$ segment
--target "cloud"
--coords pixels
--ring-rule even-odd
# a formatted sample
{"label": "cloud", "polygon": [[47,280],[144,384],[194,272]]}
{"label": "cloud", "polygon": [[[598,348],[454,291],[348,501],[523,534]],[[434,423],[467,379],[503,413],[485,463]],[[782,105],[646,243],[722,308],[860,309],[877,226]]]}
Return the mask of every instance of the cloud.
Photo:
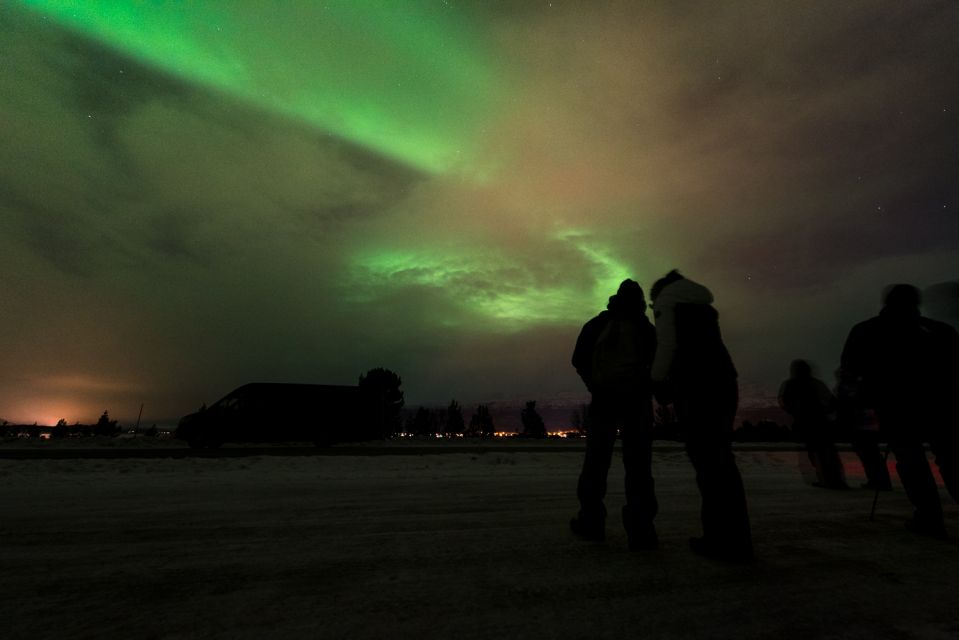
{"label": "cloud", "polygon": [[[646,285],[674,266],[715,290],[728,340],[744,377],[765,384],[779,377],[780,363],[810,350],[827,362],[851,322],[873,311],[874,297],[884,282],[912,278],[920,285],[954,279],[959,135],[957,4],[927,3],[555,3],[549,9],[527,3],[495,2],[456,7],[436,21],[470,32],[451,60],[421,66],[443,74],[417,79],[409,67],[423,55],[390,61],[408,87],[376,91],[379,80],[349,87],[348,76],[322,76],[349,89],[334,111],[395,112],[386,121],[409,125],[401,138],[462,152],[428,172],[396,157],[436,157],[431,149],[397,150],[396,140],[355,142],[320,122],[282,109],[292,90],[300,107],[323,94],[303,53],[310,29],[303,24],[289,40],[249,28],[235,43],[238,61],[262,53],[250,85],[264,93],[255,100],[184,74],[177,77],[35,16],[5,8],[0,94],[0,146],[0,266],[10,275],[2,292],[22,314],[5,321],[0,344],[18,370],[54,395],[65,365],[95,380],[128,379],[175,415],[250,380],[351,382],[368,367],[387,366],[403,374],[411,402],[492,395],[567,393],[581,390],[566,356],[581,324],[601,309],[622,278],[633,277]],[[383,24],[393,51],[405,52],[407,31]],[[290,6],[279,10],[278,25],[303,21]],[[384,73],[372,55],[357,68]],[[9,385],[0,391],[0,402],[16,402]],[[481,69],[473,86],[465,69]]]}

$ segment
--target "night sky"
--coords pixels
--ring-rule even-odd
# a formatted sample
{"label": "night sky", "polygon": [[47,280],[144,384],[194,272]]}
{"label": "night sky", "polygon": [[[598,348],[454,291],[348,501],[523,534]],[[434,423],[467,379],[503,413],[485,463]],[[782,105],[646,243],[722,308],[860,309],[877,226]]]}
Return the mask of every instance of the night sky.
{"label": "night sky", "polygon": [[895,281],[927,286],[959,279],[959,1],[730,2],[288,1],[3,0],[0,17],[0,418],[20,422],[93,421],[103,410],[131,422],[143,402],[145,422],[168,422],[250,380],[352,384],[368,369],[383,365],[402,375],[408,404],[585,398],[569,360],[577,332],[627,276],[649,285],[674,266],[712,289],[747,403],[775,393],[793,357],[813,359],[828,382],[850,325],[878,312],[881,288]]}

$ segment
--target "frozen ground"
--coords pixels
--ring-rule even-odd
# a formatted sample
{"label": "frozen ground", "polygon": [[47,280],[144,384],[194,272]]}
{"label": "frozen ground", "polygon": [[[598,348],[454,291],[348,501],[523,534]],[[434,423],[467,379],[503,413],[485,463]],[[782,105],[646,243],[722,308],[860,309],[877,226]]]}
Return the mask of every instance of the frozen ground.
{"label": "frozen ground", "polygon": [[[618,519],[611,518],[606,544],[583,543],[570,537],[566,523],[575,510],[574,487],[582,454],[558,447],[555,451],[425,455],[76,460],[0,460],[0,627],[3,638],[502,638],[959,638],[959,544],[913,537],[902,528],[909,509],[901,488],[881,496],[875,522],[868,521],[872,492],[827,492],[803,484],[796,452],[745,451],[738,454],[750,502],[758,559],[752,566],[730,566],[698,558],[688,551],[687,538],[698,533],[698,498],[690,468],[682,452],[658,451],[653,462],[661,508],[657,524],[663,546],[655,553],[629,553]],[[617,459],[611,474],[610,513],[622,506],[622,472]],[[947,501],[947,525],[959,536],[959,509]]]}

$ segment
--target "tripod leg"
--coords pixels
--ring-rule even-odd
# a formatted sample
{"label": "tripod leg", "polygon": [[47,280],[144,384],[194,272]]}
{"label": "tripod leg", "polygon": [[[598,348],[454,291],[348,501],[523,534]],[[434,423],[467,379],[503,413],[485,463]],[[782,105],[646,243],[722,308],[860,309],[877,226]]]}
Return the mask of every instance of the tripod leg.
{"label": "tripod leg", "polygon": [[[874,521],[874,518],[879,496],[880,490],[878,484],[875,491],[869,518],[870,521]],[[891,444],[887,442],[885,452],[883,458],[883,464],[887,466],[888,459],[890,452],[891,448]]]}

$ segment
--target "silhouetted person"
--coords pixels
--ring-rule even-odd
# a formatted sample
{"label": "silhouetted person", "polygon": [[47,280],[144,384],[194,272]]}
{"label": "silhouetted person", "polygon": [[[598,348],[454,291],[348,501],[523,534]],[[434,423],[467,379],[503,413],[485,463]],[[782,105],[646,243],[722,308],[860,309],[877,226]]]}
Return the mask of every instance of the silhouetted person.
{"label": "silhouetted person", "polygon": [[870,428],[870,420],[869,413],[864,405],[856,380],[840,368],[836,372],[836,412],[838,428],[848,436],[851,445],[862,464],[866,479],[863,488],[882,491],[892,491],[891,480],[885,458],[879,448],[879,431]]}
{"label": "silhouetted person", "polygon": [[712,307],[713,297],[708,289],[673,270],[654,284],[651,291],[658,344],[651,375],[657,399],[661,404],[673,404],[679,426],[685,436],[687,454],[694,468],[702,502],[701,512],[703,536],[690,539],[691,549],[700,555],[734,561],[746,561],[752,557],[752,542],[744,489],[731,447],[732,431],[738,404],[737,372],[722,339],[716,310]]}
{"label": "silhouetted person", "polygon": [[577,488],[580,510],[570,523],[572,531],[584,539],[599,540],[605,539],[605,521],[607,513],[604,503],[608,474],[618,427],[621,429],[626,503],[621,514],[631,550],[651,549],[658,545],[653,521],[658,509],[651,470],[652,446],[652,402],[649,373],[656,345],[655,330],[644,313],[647,307],[642,289],[634,280],[624,280],[615,295],[610,297],[607,309],[585,324],[577,340],[571,362],[593,396],[588,414],[586,453]]}
{"label": "silhouetted person", "polygon": [[830,415],[835,411],[836,403],[835,397],[825,383],[813,376],[811,365],[806,360],[797,359],[790,364],[790,378],[782,383],[779,390],[778,398],[780,406],[794,418],[793,428],[804,443],[810,461],[817,474],[818,480],[814,485],[832,489],[847,489],[841,461],[835,445],[835,437],[830,420]]}
{"label": "silhouetted person", "polygon": [[926,457],[924,442],[930,443],[947,489],[954,499],[959,500],[959,477],[957,471],[956,414],[953,405],[959,389],[959,334],[949,325],[920,316],[920,291],[911,285],[901,284],[888,289],[880,315],[853,326],[844,347],[841,359],[842,369],[859,380],[865,402],[876,410],[881,430],[888,438],[897,462],[896,468],[908,497],[914,508],[913,518],[907,522],[907,528],[915,532],[936,537],[946,537],[942,508],[936,483]]}

